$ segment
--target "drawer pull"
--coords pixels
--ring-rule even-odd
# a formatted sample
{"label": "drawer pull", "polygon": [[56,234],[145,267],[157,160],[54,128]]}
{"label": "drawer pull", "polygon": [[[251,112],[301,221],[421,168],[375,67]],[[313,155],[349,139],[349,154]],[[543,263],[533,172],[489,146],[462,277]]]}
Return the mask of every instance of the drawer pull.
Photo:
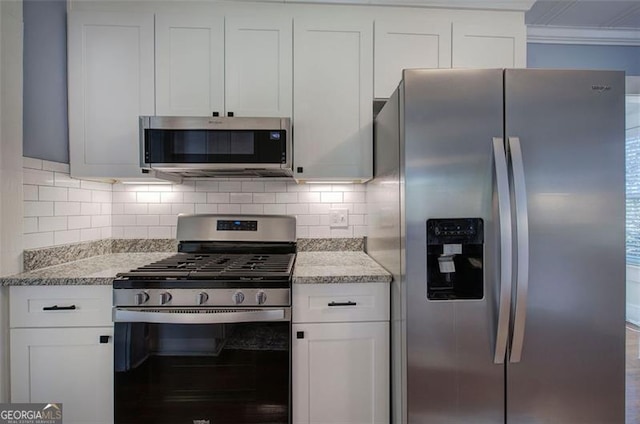
{"label": "drawer pull", "polygon": [[64,306],[61,307],[57,305],[53,305],[55,306],[43,307],[43,311],[53,311],[72,310],[77,310],[76,305]]}
{"label": "drawer pull", "polygon": [[350,301],[344,302],[337,302],[333,301],[329,303],[328,304],[329,307],[342,306],[355,306],[358,304],[355,302]]}

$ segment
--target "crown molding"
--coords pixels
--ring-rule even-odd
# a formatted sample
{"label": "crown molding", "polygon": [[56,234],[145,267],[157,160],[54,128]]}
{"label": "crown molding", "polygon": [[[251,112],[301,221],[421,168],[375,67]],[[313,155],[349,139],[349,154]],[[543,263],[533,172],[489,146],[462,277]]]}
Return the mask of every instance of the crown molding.
{"label": "crown molding", "polygon": [[535,26],[531,25],[527,27],[527,42],[534,43],[563,44],[606,45],[640,46],[640,30],[628,29],[595,28],[581,27]]}

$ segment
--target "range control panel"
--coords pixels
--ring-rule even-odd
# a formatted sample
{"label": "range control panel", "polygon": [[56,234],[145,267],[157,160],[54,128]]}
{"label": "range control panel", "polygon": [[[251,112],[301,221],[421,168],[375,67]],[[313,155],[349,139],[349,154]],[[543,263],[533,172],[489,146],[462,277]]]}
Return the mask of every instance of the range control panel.
{"label": "range control panel", "polygon": [[257,221],[253,220],[217,220],[217,231],[257,231]]}

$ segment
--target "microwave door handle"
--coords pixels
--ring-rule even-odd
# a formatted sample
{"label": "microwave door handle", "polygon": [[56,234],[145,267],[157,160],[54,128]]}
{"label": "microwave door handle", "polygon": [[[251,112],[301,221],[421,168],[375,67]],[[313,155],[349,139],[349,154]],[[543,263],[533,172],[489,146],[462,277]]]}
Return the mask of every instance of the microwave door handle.
{"label": "microwave door handle", "polygon": [[509,324],[511,303],[512,271],[512,237],[511,214],[508,172],[504,142],[502,138],[493,138],[493,151],[496,180],[496,186],[498,201],[498,210],[500,241],[499,279],[500,283],[499,289],[497,326],[495,343],[494,364],[504,364],[509,335]]}
{"label": "microwave door handle", "polygon": [[512,343],[509,362],[514,363],[520,362],[523,348],[527,310],[527,305],[529,274],[529,239],[527,197],[522,151],[519,137],[509,137],[508,141],[512,167],[512,174],[514,191],[515,205],[517,248],[517,263],[515,312],[513,326]]}

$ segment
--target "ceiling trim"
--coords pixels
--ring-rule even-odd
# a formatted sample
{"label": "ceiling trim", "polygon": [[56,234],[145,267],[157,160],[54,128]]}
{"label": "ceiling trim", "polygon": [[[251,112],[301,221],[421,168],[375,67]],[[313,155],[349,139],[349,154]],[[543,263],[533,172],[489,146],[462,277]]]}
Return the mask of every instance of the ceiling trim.
{"label": "ceiling trim", "polygon": [[566,27],[542,26],[529,25],[527,28],[527,41],[534,43],[565,44],[609,45],[640,46],[640,30],[626,29],[618,29]]}

